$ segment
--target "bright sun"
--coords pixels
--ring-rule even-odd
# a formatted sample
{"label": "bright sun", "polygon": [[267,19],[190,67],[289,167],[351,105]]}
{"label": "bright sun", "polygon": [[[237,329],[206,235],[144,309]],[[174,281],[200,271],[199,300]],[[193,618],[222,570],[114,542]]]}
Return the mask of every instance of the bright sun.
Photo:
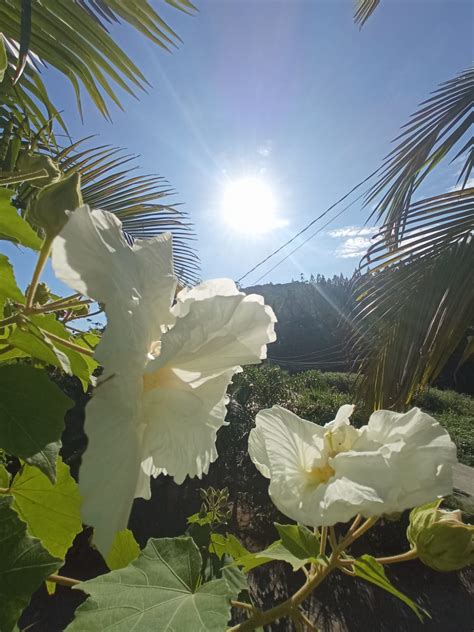
{"label": "bright sun", "polygon": [[262,234],[287,224],[277,217],[277,203],[273,192],[266,182],[252,177],[247,177],[229,183],[225,188],[222,205],[222,214],[226,223],[234,230],[248,234]]}

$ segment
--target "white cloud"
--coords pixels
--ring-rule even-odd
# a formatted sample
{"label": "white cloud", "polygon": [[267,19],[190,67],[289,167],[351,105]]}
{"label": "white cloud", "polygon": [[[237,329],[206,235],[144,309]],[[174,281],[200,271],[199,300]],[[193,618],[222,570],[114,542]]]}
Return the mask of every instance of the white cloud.
{"label": "white cloud", "polygon": [[463,188],[470,188],[474,187],[474,178],[469,178],[467,182],[466,183],[465,187],[462,187],[463,181],[459,182],[455,186],[450,188],[449,192],[459,191]]}
{"label": "white cloud", "polygon": [[347,258],[360,257],[364,255],[371,244],[371,240],[367,238],[363,237],[352,237],[345,240],[341,245],[335,252],[336,257],[343,258]]}
{"label": "white cloud", "polygon": [[334,238],[345,237],[353,237],[369,235],[373,235],[378,232],[378,227],[366,227],[349,226],[337,229],[328,232],[329,235]]}

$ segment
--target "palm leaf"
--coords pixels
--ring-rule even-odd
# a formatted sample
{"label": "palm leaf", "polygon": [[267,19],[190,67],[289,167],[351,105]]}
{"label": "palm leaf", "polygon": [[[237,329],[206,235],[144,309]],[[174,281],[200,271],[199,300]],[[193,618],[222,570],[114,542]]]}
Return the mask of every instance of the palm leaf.
{"label": "palm leaf", "polygon": [[[116,91],[117,87],[133,95],[139,90],[145,89],[147,82],[140,70],[108,33],[107,24],[124,21],[156,44],[167,50],[177,45],[180,39],[156,12],[147,0],[135,0],[132,4],[118,0],[82,0],[75,2],[68,0],[4,0],[0,5],[0,22],[3,34],[12,49],[16,48],[18,53],[14,73],[4,79],[11,87],[20,76],[28,60],[35,56],[43,62],[56,68],[70,80],[74,88],[79,109],[82,112],[81,85],[86,89],[95,104],[105,117],[110,118],[106,97],[121,108],[121,103]],[[193,4],[184,0],[178,0],[168,3],[175,8],[188,13],[194,10]]]}
{"label": "palm leaf", "polygon": [[371,188],[366,201],[371,204],[380,196],[373,213],[378,219],[384,219],[387,239],[391,239],[398,243],[403,237],[405,215],[412,201],[413,195],[423,181],[441,161],[450,153],[457,150],[453,160],[464,157],[464,165],[461,171],[462,186],[466,186],[474,163],[474,138],[465,139],[474,121],[473,105],[474,101],[474,69],[470,68],[453,79],[443,84],[434,92],[432,97],[421,104],[420,108],[411,118],[410,122],[404,126],[402,134],[395,140],[399,143],[386,158],[380,170],[380,177]]}
{"label": "palm leaf", "polygon": [[[126,154],[123,150],[107,145],[95,147],[86,146],[87,137],[51,155],[58,162],[62,171],[66,174],[78,171],[81,175],[81,190],[84,201],[92,207],[112,212],[121,219],[125,232],[132,238],[147,238],[169,231],[173,237],[173,248],[176,274],[183,285],[192,284],[199,280],[199,259],[191,244],[195,238],[187,213],[179,209],[177,204],[170,203],[168,198],[175,193],[165,179],[160,176],[137,174],[136,156]],[[18,208],[25,210],[30,196],[35,192],[26,185],[18,191],[15,202]]]}
{"label": "palm leaf", "polygon": [[361,28],[379,5],[380,0],[357,0],[357,4],[356,11],[354,15],[354,20]]}
{"label": "palm leaf", "polygon": [[474,265],[474,188],[438,195],[411,205],[406,214],[404,239],[396,246],[386,244],[387,226],[382,227],[378,236],[361,263],[361,275],[354,280],[353,294],[357,304],[352,315],[354,330],[351,342],[359,373],[359,394],[376,409],[383,407],[405,407],[419,391],[436,378],[456,350],[462,345],[473,322],[474,306],[474,285],[471,278]]}

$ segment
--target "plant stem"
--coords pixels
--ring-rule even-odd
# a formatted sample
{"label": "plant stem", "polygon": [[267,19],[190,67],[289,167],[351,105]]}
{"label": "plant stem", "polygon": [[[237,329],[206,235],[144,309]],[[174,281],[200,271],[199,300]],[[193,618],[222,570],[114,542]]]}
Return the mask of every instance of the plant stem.
{"label": "plant stem", "polygon": [[56,342],[64,346],[80,353],[88,356],[93,357],[94,353],[91,349],[87,349],[68,340],[55,335],[46,330],[41,329],[42,333],[51,340]]}
{"label": "plant stem", "polygon": [[233,600],[231,600],[231,605],[234,607],[245,609],[253,612],[256,609],[251,604],[239,601]]}
{"label": "plant stem", "polygon": [[1,328],[10,324],[12,324],[16,322],[17,320],[18,314],[16,314],[1,320],[0,321],[0,328]]}
{"label": "plant stem", "polygon": [[328,527],[322,527],[321,530],[320,551],[320,556],[325,555],[326,550]]}
{"label": "plant stem", "polygon": [[337,547],[337,539],[334,526],[331,526],[329,529],[329,537],[332,550],[335,550]]}
{"label": "plant stem", "polygon": [[11,491],[10,490],[9,488],[0,488],[0,494],[7,494]]}
{"label": "plant stem", "polygon": [[[69,297],[68,299],[64,299],[53,302],[48,303],[42,306],[37,308],[33,307],[26,311],[29,313],[40,314],[47,312],[64,310],[72,308],[79,306],[91,304],[93,302],[89,299],[79,300],[73,297]],[[77,294],[76,297],[81,295]]]}
{"label": "plant stem", "polygon": [[54,238],[50,237],[46,237],[43,242],[39,255],[28,290],[26,297],[26,309],[30,309],[32,307],[36,291],[40,277],[47,261],[51,250],[52,244]]}
{"label": "plant stem", "polygon": [[[418,554],[416,549],[409,549],[411,550],[392,556],[375,558],[377,562],[384,565],[397,563],[401,563],[407,561],[413,560],[418,558]],[[353,565],[355,560],[351,559],[345,559],[343,560],[339,560],[339,565],[344,567]]]}
{"label": "plant stem", "polygon": [[81,580],[79,580],[67,577],[61,576],[56,574],[52,574],[47,578],[47,582],[48,581],[61,585],[69,587],[72,587],[81,583]]}

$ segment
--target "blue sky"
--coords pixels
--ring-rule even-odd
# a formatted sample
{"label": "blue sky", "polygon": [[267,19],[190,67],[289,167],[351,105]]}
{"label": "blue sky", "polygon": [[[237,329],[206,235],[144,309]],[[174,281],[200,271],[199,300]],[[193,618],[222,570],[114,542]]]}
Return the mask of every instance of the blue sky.
{"label": "blue sky", "polygon": [[[198,14],[191,18],[165,6],[162,13],[184,41],[176,52],[168,55],[124,26],[114,30],[114,35],[142,69],[154,88],[137,101],[124,94],[125,114],[111,106],[113,124],[104,120],[85,97],[84,125],[77,117],[72,90],[67,81],[50,72],[46,80],[76,139],[92,133],[101,134],[98,142],[118,145],[140,155],[139,162],[144,172],[163,174],[177,191],[175,201],[184,203],[196,227],[203,278],[226,276],[236,279],[291,236],[379,165],[397,131],[416,107],[440,83],[470,65],[472,57],[472,5],[466,0],[384,0],[361,32],[352,22],[353,4],[350,0],[248,0],[201,0]],[[266,277],[263,282],[286,282],[303,274],[351,274],[359,258],[342,255],[355,254],[370,235],[356,234],[347,227],[362,227],[369,213],[358,203]],[[225,184],[249,174],[264,179],[275,193],[282,226],[261,236],[231,231],[223,220],[222,201]],[[440,191],[455,174],[454,166],[428,186]],[[273,261],[245,280],[250,285],[279,259],[278,255]],[[26,275],[30,257],[24,257],[20,276]]]}

